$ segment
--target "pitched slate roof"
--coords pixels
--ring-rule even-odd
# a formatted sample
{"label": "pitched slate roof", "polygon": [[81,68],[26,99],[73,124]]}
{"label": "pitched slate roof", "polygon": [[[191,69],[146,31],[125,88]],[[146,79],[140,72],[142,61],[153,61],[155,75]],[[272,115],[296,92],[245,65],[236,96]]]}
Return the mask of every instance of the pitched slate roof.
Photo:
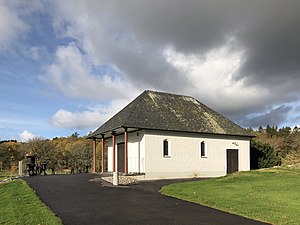
{"label": "pitched slate roof", "polygon": [[216,112],[194,98],[187,96],[178,95],[146,90],[124,108],[120,111],[91,134],[90,133],[89,138],[95,137],[122,127],[131,128],[150,129],[172,131],[195,132],[200,133],[219,134],[245,136],[252,136],[247,131],[225,117]]}

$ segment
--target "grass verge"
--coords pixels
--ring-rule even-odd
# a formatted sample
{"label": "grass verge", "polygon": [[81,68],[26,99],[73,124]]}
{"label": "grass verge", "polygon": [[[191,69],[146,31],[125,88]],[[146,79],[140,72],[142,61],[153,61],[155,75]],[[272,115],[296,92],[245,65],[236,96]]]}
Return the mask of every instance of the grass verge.
{"label": "grass verge", "polygon": [[35,194],[31,188],[27,185],[25,181],[19,179],[8,183],[0,183],[0,220],[0,224],[11,224],[15,225],[18,224],[41,225],[46,224],[61,225],[62,223],[60,219],[44,204],[40,200]]}
{"label": "grass verge", "polygon": [[16,172],[6,171],[0,171],[0,181],[1,181],[7,178],[12,178],[17,176],[17,173]]}
{"label": "grass verge", "polygon": [[224,177],[200,181],[189,182],[173,184],[166,186],[161,189],[161,193],[170,196],[219,209],[228,212],[257,220],[279,225],[286,224],[300,224],[300,169],[280,168],[272,168],[246,172],[235,173]]}

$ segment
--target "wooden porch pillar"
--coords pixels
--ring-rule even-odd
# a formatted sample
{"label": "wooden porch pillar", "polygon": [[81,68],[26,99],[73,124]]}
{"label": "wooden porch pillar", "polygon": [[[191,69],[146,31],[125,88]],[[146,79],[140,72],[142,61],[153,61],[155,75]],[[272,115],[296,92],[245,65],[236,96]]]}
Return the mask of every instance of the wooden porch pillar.
{"label": "wooden porch pillar", "polygon": [[104,173],[104,135],[102,135],[102,139],[101,142],[102,140],[101,144],[102,148],[101,153],[101,173]]}
{"label": "wooden porch pillar", "polygon": [[96,142],[96,138],[93,138],[93,162],[92,173],[96,173],[96,147],[97,143]]}
{"label": "wooden porch pillar", "polygon": [[115,150],[116,145],[115,147],[116,144],[115,135],[116,134],[113,130],[112,135],[112,145],[113,149],[112,160],[113,160],[112,165],[113,168],[112,169],[113,171],[111,172],[115,172],[115,154],[116,148]]}
{"label": "wooden porch pillar", "polygon": [[124,173],[127,174],[128,172],[128,135],[127,128],[124,128]]}

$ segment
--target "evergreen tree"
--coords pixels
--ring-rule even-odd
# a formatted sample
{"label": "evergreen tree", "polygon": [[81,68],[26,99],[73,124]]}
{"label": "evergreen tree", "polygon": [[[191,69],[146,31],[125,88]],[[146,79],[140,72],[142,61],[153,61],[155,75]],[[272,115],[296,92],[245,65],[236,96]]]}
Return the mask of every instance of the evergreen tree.
{"label": "evergreen tree", "polygon": [[267,168],[269,167],[276,166],[281,164],[281,161],[279,157],[275,155],[274,150],[270,145],[262,143],[254,139],[251,140],[250,155],[250,165],[251,169]]}

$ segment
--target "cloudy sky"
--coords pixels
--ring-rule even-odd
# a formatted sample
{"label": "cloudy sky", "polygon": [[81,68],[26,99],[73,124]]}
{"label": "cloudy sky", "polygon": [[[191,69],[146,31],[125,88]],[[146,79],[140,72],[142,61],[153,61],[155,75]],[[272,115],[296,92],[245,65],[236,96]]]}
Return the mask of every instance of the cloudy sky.
{"label": "cloudy sky", "polygon": [[50,138],[69,135],[75,132],[83,135],[99,126],[139,94],[146,89],[189,95],[194,97],[244,127],[264,125],[292,126],[300,125],[300,0],[259,0],[255,1],[237,0],[162,0],[156,1],[136,0],[118,1],[68,0],[46,1],[0,0],[0,139],[10,139],[27,140],[35,136]]}

